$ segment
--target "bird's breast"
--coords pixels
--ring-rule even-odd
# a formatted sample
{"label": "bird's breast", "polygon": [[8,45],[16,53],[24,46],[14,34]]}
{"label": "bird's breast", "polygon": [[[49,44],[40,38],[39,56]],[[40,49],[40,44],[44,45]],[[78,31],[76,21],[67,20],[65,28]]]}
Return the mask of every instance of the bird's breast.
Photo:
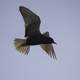
{"label": "bird's breast", "polygon": [[50,44],[52,42],[50,42],[48,37],[41,35],[35,35],[37,36],[28,37],[28,39],[26,41],[26,45],[33,45],[46,44]]}

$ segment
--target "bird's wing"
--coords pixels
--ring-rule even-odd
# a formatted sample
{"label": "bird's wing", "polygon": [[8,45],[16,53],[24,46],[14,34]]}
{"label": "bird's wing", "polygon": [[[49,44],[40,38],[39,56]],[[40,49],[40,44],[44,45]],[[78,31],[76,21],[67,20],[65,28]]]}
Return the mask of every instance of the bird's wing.
{"label": "bird's wing", "polygon": [[[56,60],[56,55],[52,44],[42,44],[40,45],[43,50],[51,57],[55,58]],[[49,32],[47,32],[42,35],[44,35],[48,37],[49,37]]]}
{"label": "bird's wing", "polygon": [[23,39],[16,38],[14,41],[14,42],[16,49],[17,50],[23,54],[25,54],[25,55],[29,53],[30,49],[30,46],[26,46],[26,41],[27,40]]}
{"label": "bird's wing", "polygon": [[25,6],[20,6],[19,9],[21,13],[21,14],[23,17],[25,24],[25,37],[32,35],[33,35],[34,31],[35,33],[40,31],[39,30],[39,29],[41,21],[39,17],[40,16],[38,16],[30,10],[29,9],[24,7]]}

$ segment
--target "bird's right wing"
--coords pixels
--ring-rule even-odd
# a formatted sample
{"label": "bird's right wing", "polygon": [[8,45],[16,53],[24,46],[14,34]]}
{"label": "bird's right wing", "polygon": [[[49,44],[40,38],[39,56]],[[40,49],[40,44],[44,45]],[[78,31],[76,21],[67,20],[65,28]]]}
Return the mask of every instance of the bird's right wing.
{"label": "bird's right wing", "polygon": [[39,29],[41,21],[39,17],[40,16],[38,16],[30,10],[27,8],[23,6],[20,6],[19,9],[21,13],[21,14],[23,17],[25,24],[25,37],[32,35],[37,32],[39,32]]}
{"label": "bird's right wing", "polygon": [[52,44],[42,44],[40,45],[43,50],[51,57],[55,58],[56,60],[56,55]]}
{"label": "bird's right wing", "polygon": [[[43,50],[51,57],[55,58],[56,60],[56,55],[52,44],[42,44],[40,45]],[[49,32],[47,32],[42,35],[44,35],[48,37],[49,37]]]}

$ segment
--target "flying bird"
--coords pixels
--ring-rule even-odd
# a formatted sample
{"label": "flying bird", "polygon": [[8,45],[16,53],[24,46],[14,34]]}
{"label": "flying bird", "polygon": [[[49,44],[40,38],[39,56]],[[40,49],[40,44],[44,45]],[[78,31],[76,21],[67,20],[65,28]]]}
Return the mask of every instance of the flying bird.
{"label": "flying bird", "polygon": [[49,32],[46,32],[42,34],[40,31],[40,26],[41,22],[40,17],[33,12],[27,8],[23,6],[21,6],[20,5],[19,10],[23,18],[25,25],[25,36],[24,34],[25,39],[15,38],[14,43],[17,50],[22,53],[26,55],[27,54],[28,54],[30,50],[30,46],[36,45],[40,45],[43,50],[51,57],[56,58],[56,56],[52,43],[55,44],[57,43],[50,37]]}

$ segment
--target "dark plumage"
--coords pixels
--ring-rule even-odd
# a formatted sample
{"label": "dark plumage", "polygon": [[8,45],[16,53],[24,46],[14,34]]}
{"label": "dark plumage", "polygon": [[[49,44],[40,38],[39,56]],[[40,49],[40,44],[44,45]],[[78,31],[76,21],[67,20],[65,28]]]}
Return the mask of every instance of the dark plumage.
{"label": "dark plumage", "polygon": [[[54,42],[54,40],[49,36],[49,32],[47,32],[43,34],[40,32],[40,25],[41,21],[39,17],[40,16],[38,16],[34,13],[28,9],[22,6],[20,6],[19,9],[21,13],[21,14],[23,17],[25,24],[25,38],[27,39],[15,39],[15,43],[16,49],[20,51],[21,52],[25,53],[26,54],[27,52],[27,55],[30,49],[30,46],[35,45],[41,45],[42,49],[45,50],[52,58],[52,56],[56,58],[56,56],[53,48],[52,43],[56,44],[56,42]],[[47,51],[46,49],[47,47]]]}

